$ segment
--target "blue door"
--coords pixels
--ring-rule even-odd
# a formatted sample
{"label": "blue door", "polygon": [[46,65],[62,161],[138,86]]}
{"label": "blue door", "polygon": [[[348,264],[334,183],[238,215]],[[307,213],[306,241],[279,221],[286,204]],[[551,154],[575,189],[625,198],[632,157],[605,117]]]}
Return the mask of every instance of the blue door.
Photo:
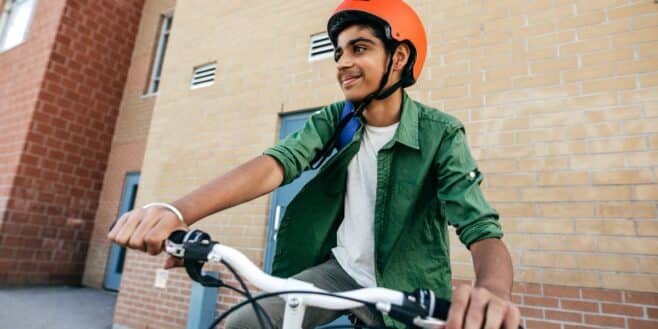
{"label": "blue door", "polygon": [[[316,175],[317,170],[310,170],[305,172],[299,177],[288,185],[279,188],[273,192],[272,200],[270,210],[270,217],[268,223],[268,236],[264,264],[264,269],[267,273],[271,273],[272,267],[272,263],[276,247],[276,236],[280,222],[287,206],[304,185]],[[283,116],[281,119],[280,140],[294,132],[302,128],[307,119],[315,111],[307,111],[309,112],[297,113]],[[345,325],[349,325],[350,323],[347,316],[343,316],[326,326]]]}
{"label": "blue door", "polygon": [[[118,291],[120,283],[126,252],[125,248],[113,243],[112,244],[110,250],[108,262],[105,275],[104,284],[105,289]],[[118,218],[125,213],[133,209],[138,187],[140,172],[134,172],[132,173],[127,173],[124,180],[122,196],[120,202],[117,218]]]}
{"label": "blue door", "polygon": [[[315,176],[317,170],[310,170],[305,172],[299,177],[291,183],[281,187],[273,192],[272,201],[270,211],[270,217],[268,223],[268,236],[264,264],[264,269],[267,273],[271,273],[273,260],[276,247],[276,236],[280,222],[287,206],[295,196],[309,180]],[[286,115],[281,118],[280,139],[282,139],[302,128],[304,124],[313,111]]]}

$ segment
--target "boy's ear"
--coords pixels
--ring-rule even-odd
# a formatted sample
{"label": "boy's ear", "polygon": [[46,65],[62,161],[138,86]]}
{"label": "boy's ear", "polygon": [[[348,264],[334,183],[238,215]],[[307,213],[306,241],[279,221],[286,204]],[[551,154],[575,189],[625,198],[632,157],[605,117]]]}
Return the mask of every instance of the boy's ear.
{"label": "boy's ear", "polygon": [[398,45],[395,50],[393,56],[393,70],[403,70],[409,60],[411,50],[407,44],[403,42]]}

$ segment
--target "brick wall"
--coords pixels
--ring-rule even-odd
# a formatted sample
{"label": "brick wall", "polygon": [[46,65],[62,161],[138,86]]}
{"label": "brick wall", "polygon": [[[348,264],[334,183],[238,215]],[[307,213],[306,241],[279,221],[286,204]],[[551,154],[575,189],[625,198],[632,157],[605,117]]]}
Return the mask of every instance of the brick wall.
{"label": "brick wall", "polygon": [[[521,305],[527,328],[652,328],[658,326],[656,308],[658,304],[657,211],[658,189],[657,98],[658,55],[654,50],[658,44],[658,5],[651,1],[502,1],[481,6],[443,2],[434,12],[445,18],[433,25],[432,32],[442,37],[432,47],[430,91],[418,93],[437,107],[460,117],[466,124],[471,146],[485,176],[485,194],[500,212],[506,235],[505,240],[513,254],[516,282],[514,299]],[[456,277],[473,278],[470,255],[453,239],[453,265]]]}
{"label": "brick wall", "polygon": [[[419,83],[408,91],[414,98],[459,117],[465,124],[473,152],[485,176],[484,189],[488,198],[499,211],[515,266],[515,299],[522,307],[526,328],[657,328],[656,312],[658,295],[658,222],[656,216],[658,153],[658,65],[658,5],[650,0],[579,1],[573,0],[434,1],[418,0],[409,2],[420,12],[429,34],[430,54]],[[155,200],[172,200],[259,153],[278,138],[278,113],[318,107],[342,98],[334,80],[334,63],[330,60],[307,63],[308,35],[322,31],[335,2],[254,1],[248,5],[202,1],[178,3],[162,88],[150,128],[138,205]],[[183,271],[175,270],[168,289],[153,288],[154,270],[162,265],[163,259],[129,251],[123,287],[119,295],[115,323],[138,329],[152,324],[165,328],[177,327],[164,319],[184,319],[188,292]],[[212,216],[197,225],[221,241],[239,248],[258,264],[262,264],[269,199],[265,197]],[[193,66],[213,61],[218,63],[217,81],[209,88],[188,90]],[[452,250],[455,279],[471,280],[473,276],[470,255],[453,237]],[[225,292],[217,303],[222,310],[238,298]]]}
{"label": "brick wall", "polygon": [[[658,293],[644,292],[629,290],[571,287],[556,285],[528,283],[515,283],[513,291],[513,301],[519,305],[523,320],[523,327],[530,329],[580,329],[613,328],[646,329],[655,328],[658,321]],[[469,284],[473,282],[466,280],[454,280],[452,284]]]}
{"label": "brick wall", "polygon": [[7,282],[10,271],[16,271],[16,258],[31,259],[35,254],[19,247],[24,243],[18,236],[28,229],[17,222],[16,214],[10,215],[8,209],[15,208],[15,201],[10,199],[15,182],[24,182],[25,178],[16,175],[23,158],[29,161],[34,158],[24,154],[27,134],[50,56],[65,2],[61,1],[41,1],[36,8],[25,41],[20,45],[0,53],[0,113],[0,272],[0,282]]}
{"label": "brick wall", "polygon": [[152,113],[158,95],[145,95],[146,90],[149,80],[157,43],[159,39],[162,14],[172,12],[175,1],[147,0],[144,4],[127,77],[116,125],[113,136],[111,149],[95,219],[84,273],[83,284],[99,288],[103,286],[103,281],[106,268],[110,244],[106,237],[109,227],[117,216],[125,175],[129,172],[140,171],[146,146],[146,141]]}
{"label": "brick wall", "polygon": [[[432,104],[458,116],[466,123],[472,148],[486,177],[485,188],[487,196],[501,212],[507,241],[514,253],[518,281],[545,282],[578,286],[658,291],[658,282],[656,201],[658,197],[656,170],[658,164],[656,118],[658,62],[656,58],[658,7],[653,1],[598,1],[594,2],[550,1],[517,2],[505,1],[484,6],[443,3],[434,9],[445,18],[432,27],[432,33],[440,35],[430,59],[431,89],[425,95]],[[458,275],[471,276],[470,256],[465,252],[456,252]]]}
{"label": "brick wall", "polygon": [[4,260],[9,268],[3,274],[3,282],[10,284],[37,283],[80,283],[86,254],[114,127],[142,7],[142,0],[116,2],[109,0],[98,1],[68,0],[65,4],[45,72],[40,87],[6,210],[1,249],[10,253]]}

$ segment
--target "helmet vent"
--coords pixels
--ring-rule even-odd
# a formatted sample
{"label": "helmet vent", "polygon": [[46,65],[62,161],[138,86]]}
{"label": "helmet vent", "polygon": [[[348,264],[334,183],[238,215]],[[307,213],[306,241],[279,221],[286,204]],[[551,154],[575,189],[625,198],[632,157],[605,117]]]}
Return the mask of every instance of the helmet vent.
{"label": "helmet vent", "polygon": [[191,82],[190,89],[195,89],[209,86],[214,84],[216,73],[216,63],[209,63],[207,64],[201,65],[194,68],[194,71]]}
{"label": "helmet vent", "polygon": [[311,36],[308,59],[310,62],[333,57],[334,48],[329,37],[326,32],[317,34]]}

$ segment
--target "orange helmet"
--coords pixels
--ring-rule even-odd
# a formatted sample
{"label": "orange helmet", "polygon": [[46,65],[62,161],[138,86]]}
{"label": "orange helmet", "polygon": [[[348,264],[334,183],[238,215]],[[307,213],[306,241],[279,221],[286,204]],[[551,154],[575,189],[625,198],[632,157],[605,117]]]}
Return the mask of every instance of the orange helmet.
{"label": "orange helmet", "polygon": [[335,10],[328,22],[327,29],[330,38],[335,48],[338,35],[346,26],[340,23],[342,14],[349,12],[361,12],[372,16],[385,23],[387,38],[399,42],[405,42],[411,46],[412,50],[412,55],[409,61],[408,67],[409,81],[404,83],[404,86],[412,85],[418,79],[423,67],[427,52],[427,40],[425,30],[419,17],[415,11],[407,4],[401,0],[344,0]]}

